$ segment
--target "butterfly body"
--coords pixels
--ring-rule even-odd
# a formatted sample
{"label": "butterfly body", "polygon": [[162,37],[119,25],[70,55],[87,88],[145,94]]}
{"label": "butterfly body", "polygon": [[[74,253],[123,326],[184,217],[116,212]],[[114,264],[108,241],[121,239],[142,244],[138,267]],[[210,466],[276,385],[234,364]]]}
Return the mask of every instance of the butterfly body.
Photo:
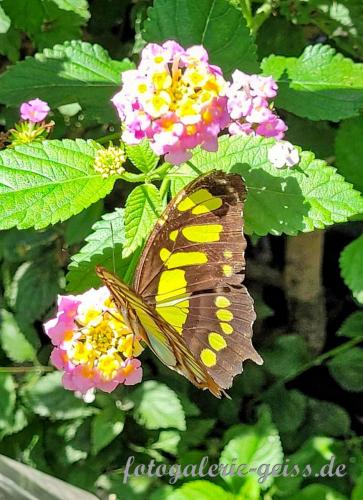
{"label": "butterfly body", "polygon": [[232,384],[233,377],[242,371],[243,360],[250,359],[261,365],[262,360],[251,344],[252,326],[255,316],[252,300],[242,282],[244,278],[245,266],[244,253],[246,241],[243,235],[243,208],[246,192],[242,179],[238,175],[215,172],[201,177],[190,184],[172,200],[158,221],[148,240],[136,270],[133,287],[129,287],[106,269],[99,267],[95,270],[110,291],[128,326],[143,339],[164,364],[187,377],[197,387],[208,390],[219,398]]}

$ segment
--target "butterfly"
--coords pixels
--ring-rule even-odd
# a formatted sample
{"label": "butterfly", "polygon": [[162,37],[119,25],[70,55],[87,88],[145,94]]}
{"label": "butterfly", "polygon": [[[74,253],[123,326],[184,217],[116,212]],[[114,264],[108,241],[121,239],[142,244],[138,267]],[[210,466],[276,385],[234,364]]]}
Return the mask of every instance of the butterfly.
{"label": "butterfly", "polygon": [[118,277],[101,266],[97,266],[96,272],[110,292],[126,323],[134,333],[142,339],[165,365],[183,375],[198,388],[207,389],[216,397],[226,394],[225,390],[231,387],[234,376],[242,372],[242,364],[248,358],[261,365],[263,361],[252,345],[252,326],[256,317],[253,306],[253,301],[244,285],[246,240],[243,234],[243,211],[247,188],[239,175],[214,171],[193,181],[171,200],[156,224],[146,244],[136,269],[132,288],[125,284]]}

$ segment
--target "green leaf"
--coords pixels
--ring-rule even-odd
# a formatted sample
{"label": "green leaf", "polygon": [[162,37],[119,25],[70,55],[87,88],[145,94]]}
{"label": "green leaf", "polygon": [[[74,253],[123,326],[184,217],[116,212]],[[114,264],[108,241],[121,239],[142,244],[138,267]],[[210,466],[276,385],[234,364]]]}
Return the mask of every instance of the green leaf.
{"label": "green leaf", "polygon": [[4,6],[5,10],[10,17],[14,26],[19,29],[30,34],[35,33],[39,30],[40,31],[44,15],[44,7],[41,0],[18,0],[14,2],[13,0],[2,0],[2,5]]}
{"label": "green leaf", "polygon": [[145,173],[150,171],[155,168],[158,163],[159,158],[153,151],[150,146],[149,141],[143,140],[142,142],[136,145],[125,145],[127,156],[136,167],[141,171]]}
{"label": "green leaf", "polygon": [[56,264],[54,255],[45,255],[42,260],[23,263],[17,270],[10,285],[6,290],[6,295],[10,308],[16,312],[19,317],[30,323],[40,318],[43,314],[55,301],[57,295],[60,290],[60,282],[62,275]]}
{"label": "green leaf", "polygon": [[0,54],[6,56],[10,61],[14,63],[19,60],[20,55],[21,37],[21,33],[16,29],[11,26],[8,31],[4,34],[0,34]]}
{"label": "green leaf", "polygon": [[234,495],[223,489],[222,487],[212,483],[213,482],[202,480],[192,481],[185,484],[170,494],[167,495],[167,500],[215,500],[219,499],[228,500],[232,500],[235,498]]}
{"label": "green leaf", "polygon": [[334,379],[346,390],[356,392],[363,392],[363,374],[362,370],[363,358],[363,349],[356,347],[336,355],[332,360],[328,362],[329,370]]}
{"label": "green leaf", "polygon": [[279,83],[279,92],[275,102],[276,106],[287,110],[299,116],[308,118],[312,120],[326,120],[335,121],[359,115],[359,111],[363,108],[363,64],[355,63],[351,60],[336,52],[329,45],[318,45],[308,46],[299,58],[277,56],[273,55],[263,60],[261,67],[265,75],[272,75]]}
{"label": "green leaf", "polygon": [[216,419],[210,418],[191,418],[187,420],[187,432],[183,433],[180,445],[180,449],[195,448],[205,442],[207,434],[212,430],[216,423]]}
{"label": "green leaf", "polygon": [[[283,453],[279,436],[276,428],[271,422],[270,415],[265,409],[256,425],[242,425],[236,426],[233,438],[227,443],[222,452],[220,458],[220,464],[248,464],[246,472],[243,477],[236,475],[227,475],[222,478],[230,485],[234,492],[237,492],[243,483],[246,477],[254,477],[264,490],[273,482],[273,476],[264,477],[264,470],[267,463],[271,469],[276,464],[283,464]],[[255,467],[255,471],[250,470]]]}
{"label": "green leaf", "polygon": [[233,70],[238,68],[248,72],[257,72],[258,68],[256,53],[256,48],[241,11],[235,8],[227,0],[200,0],[196,2],[192,0],[155,0],[153,8],[149,10],[149,19],[145,21],[143,36],[146,41],[160,43],[170,39],[178,41],[185,48],[195,45],[203,45],[208,51],[211,63],[220,66],[224,72],[226,77],[229,77]]}
{"label": "green leaf", "polygon": [[86,417],[95,413],[95,408],[84,403],[82,399],[76,398],[72,392],[65,389],[61,383],[62,374],[58,371],[46,375],[40,378],[35,383],[26,386],[22,393],[25,404],[36,414],[43,417],[48,417],[54,420],[64,420],[82,417]]}
{"label": "green leaf", "polygon": [[87,0],[52,0],[60,9],[65,10],[71,11],[77,14],[82,17],[87,21],[90,17],[89,9]]}
{"label": "green leaf", "polygon": [[363,497],[363,472],[362,474],[358,479],[358,480],[355,485],[352,492],[351,500],[361,500]]}
{"label": "green leaf", "polygon": [[181,430],[185,430],[186,428],[184,412],[180,401],[176,393],[164,384],[155,381],[149,380],[140,385],[130,396],[135,405],[133,412],[134,417],[136,421],[147,429],[156,429],[175,428]]}
{"label": "green leaf", "polygon": [[346,246],[340,256],[340,262],[341,274],[345,283],[351,290],[355,298],[359,303],[363,304],[363,235],[362,235],[347,246]]}
{"label": "green leaf", "polygon": [[0,173],[1,177],[0,208],[2,216],[0,224],[0,229],[6,229],[15,226],[21,229],[33,226],[37,229],[65,220],[78,213],[110,192],[115,181],[116,175],[105,179],[93,169],[94,154],[101,147],[93,141],[75,140],[65,139],[61,141],[56,140],[19,146],[13,149],[4,150],[0,152]]}
{"label": "green leaf", "polygon": [[325,485],[321,484],[311,484],[302,489],[301,491],[290,497],[290,500],[348,500],[348,498],[339,492]]}
{"label": "green leaf", "polygon": [[4,373],[0,373],[0,430],[5,430],[12,425],[16,399],[15,384],[13,377],[11,375]]}
{"label": "green leaf", "polygon": [[123,249],[123,257],[128,257],[134,251],[141,246],[144,240],[151,231],[154,224],[162,212],[162,202],[160,194],[157,188],[151,184],[145,184],[136,187],[130,194],[127,199],[125,209],[125,233],[126,237]]}
{"label": "green leaf", "polygon": [[301,231],[311,231],[315,228],[323,228],[336,222],[346,221],[352,215],[363,212],[363,199],[334,169],[321,160],[316,160],[312,152],[302,152],[299,166],[292,169],[280,170],[272,166],[268,160],[268,150],[275,142],[270,139],[249,136],[231,137],[224,136],[220,139],[218,153],[209,153],[197,148],[192,159],[187,164],[183,164],[169,174],[172,179],[172,189],[173,195],[197,176],[215,169],[238,173],[245,179],[248,190],[244,216],[246,233],[260,235],[284,233],[294,235]]}
{"label": "green leaf", "polygon": [[327,401],[322,401],[309,398],[308,401],[308,414],[307,423],[309,434],[334,436],[333,437],[348,435],[350,428],[350,417],[346,410],[337,404]]}
{"label": "green leaf", "polygon": [[0,5],[0,34],[4,34],[8,31],[11,24],[11,20],[7,15],[2,7]]}
{"label": "green leaf", "polygon": [[95,416],[92,421],[91,433],[92,453],[95,455],[102,449],[108,445],[123,431],[125,419],[125,413],[118,409],[113,405],[109,405]]}
{"label": "green leaf", "polygon": [[[8,358],[17,363],[22,363],[28,361],[34,361],[36,358],[36,353],[32,344],[28,341],[27,337],[24,333],[24,325],[22,328],[21,326],[13,314],[5,310],[0,310],[0,336],[1,346]],[[29,325],[27,328],[32,329]]]}
{"label": "green leaf", "polygon": [[[284,120],[288,127],[285,137],[287,140],[294,144],[298,144],[303,150],[313,151],[316,156],[324,159],[334,157],[334,142],[336,130],[326,121],[312,121],[300,118],[290,113],[286,113],[286,118],[284,115]],[[343,173],[339,169],[339,172],[345,177]]]}
{"label": "green leaf", "polygon": [[178,451],[178,446],[181,439],[181,435],[179,431],[171,430],[165,430],[160,432],[158,439],[152,444],[151,448],[154,450],[161,450],[174,455],[177,455]]}
{"label": "green leaf", "polygon": [[138,258],[138,252],[128,258],[122,259],[122,245],[125,239],[124,220],[124,210],[117,207],[114,212],[103,215],[101,220],[94,224],[92,233],[86,238],[87,244],[83,247],[78,254],[72,256],[67,277],[68,284],[67,290],[72,293],[78,293],[83,292],[92,287],[96,287],[100,286],[100,281],[95,272],[96,265],[101,265],[113,271],[115,266],[115,271],[125,282],[130,283]]}
{"label": "green leaf", "polygon": [[341,326],[336,335],[352,338],[362,337],[363,341],[363,311],[357,311],[350,315],[344,322]]}
{"label": "green leaf", "polygon": [[98,221],[102,214],[104,205],[103,200],[99,200],[99,201],[87,208],[77,215],[68,220],[65,225],[64,237],[67,244],[69,245],[73,245],[81,242],[91,233],[93,225]]}
{"label": "green leaf", "polygon": [[277,377],[284,377],[292,375],[301,367],[309,361],[310,357],[305,341],[300,335],[286,335],[277,337],[272,347],[263,352],[264,363],[265,369]]}
{"label": "green leaf", "polygon": [[52,247],[58,235],[52,230],[48,230],[36,231],[32,229],[19,231],[16,228],[8,231],[4,231],[0,233],[0,245],[2,249],[4,259],[11,263],[18,263],[35,259],[47,252],[48,247]]}
{"label": "green leaf", "polygon": [[0,78],[0,102],[10,106],[19,106],[20,103],[36,96],[48,102],[52,108],[67,104],[78,102],[84,112],[88,114],[95,120],[116,122],[117,118],[110,99],[120,88],[120,73],[133,67],[132,63],[128,60],[120,61],[112,61],[107,52],[100,46],[78,41],[71,41],[54,47],[16,64],[10,67]]}
{"label": "green leaf", "polygon": [[363,191],[363,169],[362,165],[363,147],[362,143],[363,129],[363,115],[358,117],[343,121],[337,133],[335,145],[336,165],[340,173],[344,176],[346,180],[352,183],[357,190]]}
{"label": "green leaf", "polygon": [[81,27],[85,24],[86,20],[77,14],[69,10],[67,11],[61,9],[56,5],[55,0],[42,0],[41,3],[43,11],[43,17],[41,26],[32,33],[31,36],[37,48],[41,50],[48,47],[52,47],[57,44],[60,44],[68,40],[75,40],[82,37]]}
{"label": "green leaf", "polygon": [[307,404],[307,397],[298,390],[287,390],[282,386],[273,386],[266,394],[263,399],[269,404],[272,414],[272,418],[278,429],[281,433],[292,432],[297,430],[302,423],[305,417]]}

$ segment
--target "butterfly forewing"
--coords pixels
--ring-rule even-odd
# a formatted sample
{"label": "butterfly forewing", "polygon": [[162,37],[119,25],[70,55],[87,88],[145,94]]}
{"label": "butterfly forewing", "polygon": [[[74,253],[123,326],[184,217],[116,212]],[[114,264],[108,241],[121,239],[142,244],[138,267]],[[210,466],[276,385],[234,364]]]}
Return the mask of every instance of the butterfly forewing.
{"label": "butterfly forewing", "polygon": [[197,361],[203,365],[216,383],[222,388],[230,387],[234,376],[242,371],[243,360],[251,359],[260,364],[262,360],[251,344],[252,326],[255,316],[252,300],[242,282],[244,278],[245,264],[244,254],[246,243],[243,233],[243,206],[247,191],[239,175],[214,172],[198,179],[190,184],[170,202],[166,210],[157,223],[146,245],[135,275],[134,287],[145,303],[154,308],[161,317],[179,333]]}

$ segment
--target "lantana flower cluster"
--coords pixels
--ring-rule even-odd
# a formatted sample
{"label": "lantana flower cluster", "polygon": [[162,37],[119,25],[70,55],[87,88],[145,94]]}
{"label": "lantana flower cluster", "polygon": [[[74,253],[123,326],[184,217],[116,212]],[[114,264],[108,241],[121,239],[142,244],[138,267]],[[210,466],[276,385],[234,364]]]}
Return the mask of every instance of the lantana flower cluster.
{"label": "lantana flower cluster", "polygon": [[227,84],[223,77],[221,69],[208,63],[208,54],[202,46],[195,46],[185,50],[175,41],[167,41],[162,46],[153,43],[146,46],[142,52],[141,61],[138,69],[122,72],[123,89],[114,96],[113,100],[124,126],[122,137],[123,141],[129,144],[135,144],[146,138],[150,140],[151,146],[156,154],[165,156],[166,160],[177,165],[191,157],[190,150],[199,145],[209,151],[217,151],[217,135],[228,125],[227,100],[225,95]]}
{"label": "lantana flower cluster", "polygon": [[62,382],[65,388],[84,394],[93,389],[99,389],[106,392],[112,392],[119,384],[132,385],[140,382],[142,378],[142,370],[140,361],[136,358],[143,350],[139,341],[127,326],[112,300],[109,291],[105,286],[96,290],[91,289],[81,295],[58,296],[58,315],[44,325],[46,333],[50,338],[54,347],[51,356],[51,361],[56,368],[64,371]]}
{"label": "lantana flower cluster", "polygon": [[[231,82],[226,81],[220,68],[209,63],[207,51],[201,46],[195,46],[185,49],[174,41],[168,41],[161,45],[150,43],[143,49],[138,69],[122,72],[122,90],[115,95],[112,100],[118,111],[123,127],[122,140],[128,144],[137,144],[146,138],[157,155],[165,155],[166,161],[177,165],[191,158],[191,150],[197,146],[209,151],[216,151],[218,147],[218,135],[225,131],[231,135],[248,134],[272,137],[279,141],[283,138],[287,127],[283,120],[274,112],[273,99],[277,94],[278,86],[273,78],[259,75],[250,75],[238,70],[233,71]],[[280,148],[281,154],[287,148]]]}
{"label": "lantana flower cluster", "polygon": [[20,115],[21,121],[15,124],[14,128],[9,130],[5,142],[8,142],[11,147],[24,144],[45,140],[53,129],[54,123],[53,121],[46,122],[45,120],[50,112],[50,108],[47,102],[43,101],[39,98],[35,98],[26,102],[23,102],[20,107]]}

